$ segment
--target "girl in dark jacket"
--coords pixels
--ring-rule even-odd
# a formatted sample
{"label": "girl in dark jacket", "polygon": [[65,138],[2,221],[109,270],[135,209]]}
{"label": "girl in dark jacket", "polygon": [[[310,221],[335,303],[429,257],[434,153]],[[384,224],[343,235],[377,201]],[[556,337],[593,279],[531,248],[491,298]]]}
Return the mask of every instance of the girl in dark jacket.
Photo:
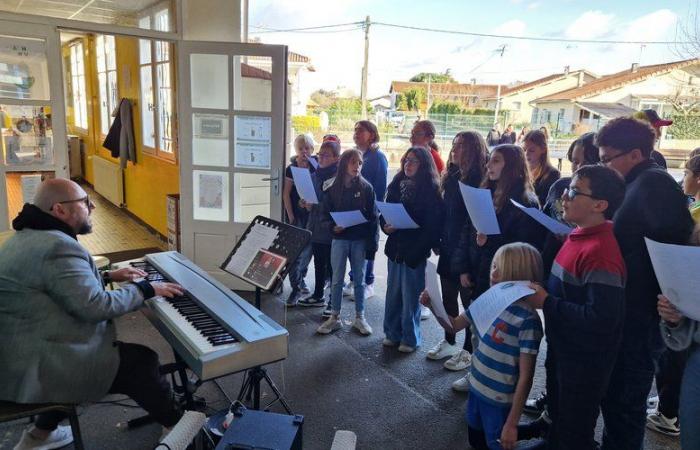
{"label": "girl in dark jacket", "polygon": [[[324,289],[326,281],[332,272],[330,263],[331,245],[333,234],[325,222],[321,203],[337,172],[338,161],[340,154],[340,144],[333,141],[327,141],[322,144],[318,153],[319,166],[311,176],[319,204],[309,204],[301,200],[301,204],[309,212],[309,216],[306,228],[312,233],[311,244],[314,261],[315,277],[315,283],[314,290],[312,295],[297,302],[301,306],[324,306],[325,302],[324,295]],[[330,317],[330,300],[328,306],[328,317]]]}
{"label": "girl in dark jacket", "polygon": [[[341,155],[336,176],[324,196],[322,203],[325,225],[333,234],[331,246],[331,260],[332,276],[331,295],[332,315],[316,330],[320,334],[327,334],[342,328],[342,323],[339,317],[341,308],[343,284],[347,260],[350,259],[352,269],[354,273],[355,301],[356,318],[352,325],[363,335],[372,334],[372,329],[364,317],[364,273],[366,247],[374,243],[374,230],[376,226],[375,195],[372,186],[361,176],[362,154],[359,150],[347,150]],[[358,209],[368,222],[346,228],[336,225],[330,216],[330,212],[357,211]]]}
{"label": "girl in dark jacket", "polygon": [[533,191],[528,169],[526,165],[524,152],[519,146],[506,144],[495,147],[487,164],[486,177],[482,183],[482,188],[488,188],[492,193],[494,206],[501,233],[487,236],[479,233],[472,227],[472,232],[476,240],[468,283],[474,287],[474,299],[489,288],[491,264],[494,253],[503,245],[514,242],[526,242],[541,250],[547,230],[512,204],[511,199],[527,207],[537,207],[538,201]]}
{"label": "girl in dark jacket", "polygon": [[[448,167],[442,176],[441,189],[445,206],[445,217],[443,223],[437,268],[440,278],[444,305],[448,315],[459,315],[458,296],[465,310],[468,306],[471,296],[470,290],[466,284],[466,277],[462,285],[462,275],[467,275],[469,247],[475,245],[471,239],[461,239],[463,234],[468,236],[471,225],[471,221],[465,207],[459,186],[460,182],[472,187],[479,187],[485,175],[488,156],[488,148],[484,139],[479,133],[467,131],[458,133],[453,140]],[[464,345],[462,349],[455,345],[455,335],[446,331],[445,336],[436,346],[427,352],[427,359],[439,360],[466,352],[450,364],[444,366],[450,370],[460,370],[467,367],[469,355],[472,349],[469,330],[466,329]]]}
{"label": "girl in dark jacket", "polygon": [[431,249],[438,245],[440,237],[442,213],[442,201],[439,190],[437,173],[433,159],[424,147],[411,147],[401,160],[401,168],[388,187],[386,202],[391,203],[402,203],[410,216],[420,227],[416,229],[395,229],[380,217],[382,229],[388,236],[384,251],[388,259],[388,269],[387,290],[385,304],[384,331],[386,336],[383,342],[385,346],[399,346],[399,351],[407,353],[413,352],[421,343],[420,322],[420,306],[418,298],[425,285],[425,268]]}

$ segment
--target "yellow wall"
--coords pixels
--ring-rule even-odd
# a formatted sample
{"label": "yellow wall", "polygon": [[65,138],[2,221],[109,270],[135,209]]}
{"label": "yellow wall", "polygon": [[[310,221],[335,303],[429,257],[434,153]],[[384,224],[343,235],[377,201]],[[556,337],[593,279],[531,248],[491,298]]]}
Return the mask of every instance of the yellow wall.
{"label": "yellow wall", "polygon": [[[167,194],[179,193],[179,169],[177,164],[143,153],[141,142],[141,126],[139,101],[138,39],[125,37],[115,37],[117,60],[118,94],[120,98],[126,97],[132,101],[132,113],[137,154],[137,164],[129,162],[125,171],[125,180],[126,208],[132,213],[163,235],[167,236],[166,199]],[[87,134],[79,133],[86,141],[85,179],[94,185],[91,157],[102,157],[118,163],[118,160],[111,157],[110,152],[101,146],[104,139],[100,132],[96,66],[94,37],[86,38],[89,45],[89,57],[85,59],[88,66],[86,70],[88,95],[92,100],[88,105],[89,123],[91,127]],[[68,107],[69,132],[77,131],[72,128],[72,109]]]}

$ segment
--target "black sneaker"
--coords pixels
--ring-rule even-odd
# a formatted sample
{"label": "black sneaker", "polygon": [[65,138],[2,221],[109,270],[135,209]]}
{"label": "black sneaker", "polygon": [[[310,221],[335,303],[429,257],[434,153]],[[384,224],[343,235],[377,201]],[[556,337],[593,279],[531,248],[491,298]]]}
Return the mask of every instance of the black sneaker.
{"label": "black sneaker", "polygon": [[332,307],[330,301],[329,301],[324,309],[322,313],[322,317],[324,318],[328,318],[331,317],[332,313]]}
{"label": "black sneaker", "polygon": [[539,396],[533,399],[527,399],[523,409],[524,412],[529,414],[538,415],[542,414],[545,408],[547,399],[546,391],[543,391]]}
{"label": "black sneaker", "polygon": [[293,290],[290,294],[285,303],[287,307],[292,307],[296,306],[301,295],[301,293],[297,290]]}
{"label": "black sneaker", "polygon": [[546,436],[551,424],[548,416],[544,413],[537,419],[527,423],[521,423],[517,425],[518,440],[524,440],[542,438]]}
{"label": "black sneaker", "polygon": [[309,307],[321,307],[325,305],[325,301],[323,297],[317,297],[312,295],[306,298],[302,299],[298,301],[298,306]]}

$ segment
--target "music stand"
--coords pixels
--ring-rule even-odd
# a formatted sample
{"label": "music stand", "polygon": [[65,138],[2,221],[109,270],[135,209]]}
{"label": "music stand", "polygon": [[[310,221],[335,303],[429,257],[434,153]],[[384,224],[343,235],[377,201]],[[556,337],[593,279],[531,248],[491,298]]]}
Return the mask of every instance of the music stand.
{"label": "music stand", "polygon": [[[301,252],[309,242],[311,237],[310,231],[286,224],[261,216],[256,216],[246,230],[221,266],[223,270],[255,286],[255,307],[261,311],[261,294],[263,290],[273,292],[282,282]],[[292,415],[291,409],[264,367],[256,366],[247,370],[237,400],[246,399],[249,403],[252,397],[253,409],[260,410],[260,385],[264,379],[276,397],[266,408],[279,401],[288,414]],[[260,245],[267,246],[267,248],[257,247]]]}

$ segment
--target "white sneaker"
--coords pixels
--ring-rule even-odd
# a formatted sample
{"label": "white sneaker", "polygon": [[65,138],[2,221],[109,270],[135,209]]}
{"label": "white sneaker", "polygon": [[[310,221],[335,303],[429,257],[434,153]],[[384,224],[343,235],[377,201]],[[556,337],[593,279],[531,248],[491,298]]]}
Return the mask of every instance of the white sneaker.
{"label": "white sneaker", "polygon": [[317,329],[317,333],[326,335],[331,333],[342,328],[342,323],[339,317],[333,315],[320,325]]}
{"label": "white sneaker", "polygon": [[657,395],[658,396],[653,396],[648,398],[647,401],[647,409],[650,410],[654,410],[650,412],[648,412],[648,414],[652,414],[658,408],[659,400],[659,396]]}
{"label": "white sneaker", "polygon": [[395,347],[399,345],[397,342],[392,341],[389,339],[385,337],[382,342],[382,345],[388,347]]}
{"label": "white sneaker", "polygon": [[356,329],[363,335],[367,336],[372,334],[372,329],[366,320],[364,316],[359,316],[361,317],[356,317],[352,325],[352,327]]}
{"label": "white sneaker", "polygon": [[471,354],[466,350],[462,349],[443,364],[444,368],[453,371],[458,371],[466,369],[470,366],[471,358]]}
{"label": "white sneaker", "polygon": [[411,353],[415,351],[416,349],[417,348],[404,344],[400,344],[398,348],[398,351],[404,353]]}
{"label": "white sneaker", "polygon": [[421,321],[426,320],[430,318],[432,314],[429,308],[425,307],[426,306],[421,305],[421,309],[420,318]]}
{"label": "white sneaker", "polygon": [[375,295],[374,288],[372,284],[367,285],[367,283],[364,287],[364,299],[366,300]]}
{"label": "white sneaker", "polygon": [[57,449],[68,445],[74,441],[71,429],[69,426],[59,426],[49,434],[45,440],[41,440],[34,437],[34,436],[29,432],[35,428],[33,426],[23,431],[20,441],[12,450],[46,450]]}
{"label": "white sneaker", "polygon": [[470,383],[470,373],[467,373],[465,376],[460,378],[452,383],[452,389],[459,392],[467,392],[469,391]]}
{"label": "white sneaker", "polygon": [[447,357],[451,357],[460,351],[460,348],[456,345],[449,344],[446,340],[443,339],[436,345],[428,351],[426,357],[432,360],[440,360]]}
{"label": "white sneaker", "polygon": [[657,411],[656,413],[647,415],[646,426],[647,428],[668,436],[680,436],[680,430],[678,417],[671,418],[665,417],[662,413]]}
{"label": "white sneaker", "polygon": [[354,283],[352,282],[348,282],[344,284],[342,294],[343,292],[343,296],[347,297],[354,298]]}

